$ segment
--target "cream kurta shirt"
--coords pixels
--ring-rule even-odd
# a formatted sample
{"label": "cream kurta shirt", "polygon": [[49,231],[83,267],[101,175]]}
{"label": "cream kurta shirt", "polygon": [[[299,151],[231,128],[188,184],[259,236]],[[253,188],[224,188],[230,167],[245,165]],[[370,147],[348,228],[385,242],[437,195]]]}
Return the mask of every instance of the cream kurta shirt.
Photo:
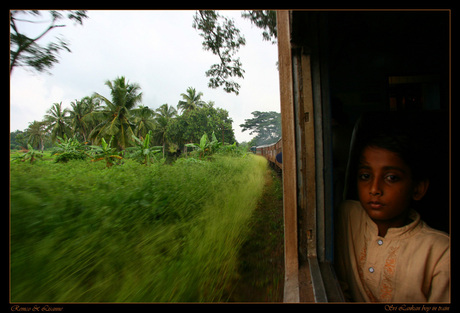
{"label": "cream kurta shirt", "polygon": [[413,220],[410,224],[400,228],[389,228],[385,237],[378,236],[378,227],[370,218],[359,202],[347,200],[339,208],[336,248],[336,268],[338,277],[346,297],[351,297],[351,301],[365,302],[450,302],[450,251],[449,236],[443,232],[431,228],[420,219],[420,215],[412,210],[409,217]]}

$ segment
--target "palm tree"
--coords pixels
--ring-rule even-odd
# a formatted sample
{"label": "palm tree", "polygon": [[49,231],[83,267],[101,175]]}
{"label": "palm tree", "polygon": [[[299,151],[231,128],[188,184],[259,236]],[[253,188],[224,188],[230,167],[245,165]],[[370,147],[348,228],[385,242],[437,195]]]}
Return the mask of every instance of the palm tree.
{"label": "palm tree", "polygon": [[204,106],[205,102],[200,98],[204,95],[203,94],[202,92],[196,92],[195,88],[189,87],[186,94],[182,93],[181,96],[183,99],[178,102],[178,106],[177,107],[183,111],[181,112],[188,112]]}
{"label": "palm tree", "polygon": [[31,143],[31,146],[35,146],[39,148],[40,148],[42,152],[44,148],[44,139],[46,134],[45,131],[45,126],[44,122],[35,121],[30,123],[29,124],[28,128],[26,131],[29,137],[28,139],[28,143]]}
{"label": "palm tree", "polygon": [[168,104],[164,104],[157,109],[156,108],[155,115],[155,120],[156,126],[154,135],[156,140],[162,144],[163,148],[163,157],[165,156],[166,136],[168,127],[171,120],[173,118],[177,115],[177,110],[172,106],[168,106]]}
{"label": "palm tree", "polygon": [[135,126],[131,120],[131,110],[142,100],[142,92],[140,92],[140,86],[135,83],[131,84],[122,76],[112,81],[108,80],[105,84],[111,91],[111,100],[97,93],[94,94],[95,97],[103,101],[106,106],[96,113],[101,121],[91,133],[90,137],[95,138],[97,144],[102,138],[110,139],[114,135],[114,141],[120,150],[124,150],[127,146],[134,134],[133,129]]}
{"label": "palm tree", "polygon": [[144,138],[149,131],[153,131],[155,128],[154,118],[155,112],[147,106],[140,105],[138,108],[131,110],[131,111],[133,117],[133,121],[135,125],[135,131],[136,137],[140,137]]}
{"label": "palm tree", "polygon": [[63,137],[64,134],[69,135],[69,129],[67,121],[67,115],[70,111],[67,109],[62,109],[62,102],[58,103],[54,103],[52,107],[48,111],[44,118],[44,121],[47,126],[47,131],[51,130],[51,136],[53,143],[56,139],[56,137]]}
{"label": "palm tree", "polygon": [[88,140],[88,136],[91,131],[96,125],[94,118],[93,112],[97,110],[100,104],[99,100],[93,96],[87,96],[80,100],[76,100],[70,104],[72,108],[69,112],[69,123],[73,131],[73,135],[80,134],[85,142]]}

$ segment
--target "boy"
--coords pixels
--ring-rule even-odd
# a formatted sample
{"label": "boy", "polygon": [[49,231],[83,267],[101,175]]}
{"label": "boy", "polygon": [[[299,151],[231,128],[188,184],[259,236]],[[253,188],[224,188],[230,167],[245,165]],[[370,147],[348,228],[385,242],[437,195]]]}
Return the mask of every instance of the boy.
{"label": "boy", "polygon": [[431,228],[420,219],[420,215],[412,209],[414,201],[422,200],[429,186],[429,181],[424,172],[424,167],[420,159],[420,153],[413,147],[411,139],[403,134],[378,134],[365,140],[361,146],[357,169],[357,186],[359,201],[345,201],[338,211],[336,266],[337,274],[347,300],[362,302],[448,302],[450,298],[450,255],[449,238],[447,234]]}

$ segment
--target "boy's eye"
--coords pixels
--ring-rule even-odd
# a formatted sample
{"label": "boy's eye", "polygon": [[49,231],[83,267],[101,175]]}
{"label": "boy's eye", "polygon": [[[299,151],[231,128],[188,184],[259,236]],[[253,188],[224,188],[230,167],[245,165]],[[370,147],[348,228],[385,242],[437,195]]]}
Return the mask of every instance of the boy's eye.
{"label": "boy's eye", "polygon": [[391,182],[395,182],[399,181],[399,177],[395,175],[388,175],[384,178],[388,181]]}
{"label": "boy's eye", "polygon": [[358,179],[362,181],[365,181],[370,179],[370,174],[364,173],[360,173],[362,174],[358,174]]}

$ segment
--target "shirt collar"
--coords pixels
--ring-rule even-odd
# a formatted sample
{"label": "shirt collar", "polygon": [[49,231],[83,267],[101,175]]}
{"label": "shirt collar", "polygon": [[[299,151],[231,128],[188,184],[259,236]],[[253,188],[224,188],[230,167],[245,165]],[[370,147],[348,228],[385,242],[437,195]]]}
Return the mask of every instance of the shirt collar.
{"label": "shirt collar", "polygon": [[[402,227],[394,228],[389,228],[386,235],[385,234],[385,239],[391,239],[396,238],[403,239],[412,236],[421,226],[421,222],[420,224],[421,219],[419,213],[412,209],[411,209],[409,213],[409,218],[413,221],[408,224]],[[373,235],[378,236],[378,227],[376,223],[371,219],[365,211],[364,213],[366,217],[367,231]]]}

